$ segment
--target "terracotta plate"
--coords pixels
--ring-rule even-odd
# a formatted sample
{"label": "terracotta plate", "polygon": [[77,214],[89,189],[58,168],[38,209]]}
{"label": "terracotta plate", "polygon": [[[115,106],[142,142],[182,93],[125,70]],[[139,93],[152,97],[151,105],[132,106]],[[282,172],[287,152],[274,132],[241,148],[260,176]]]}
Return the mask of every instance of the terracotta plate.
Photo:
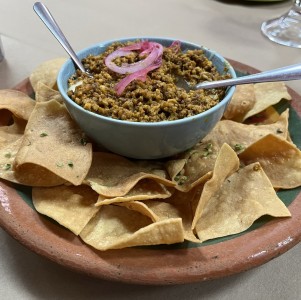
{"label": "terracotta plate", "polygon": [[[301,239],[301,189],[280,192],[279,196],[289,207],[293,218],[281,219],[262,218],[254,224],[251,229],[242,234],[206,242],[201,245],[190,243],[184,243],[180,245],[153,247],[140,247],[102,252],[92,249],[70,232],[51,220],[37,213],[32,206],[31,197],[31,188],[13,185],[0,180],[0,224],[7,232],[21,243],[36,253],[75,271],[82,272],[99,278],[139,284],[174,284],[200,281],[218,278],[247,270],[267,262],[285,252],[298,243]],[[290,126],[293,141],[300,147],[301,143],[301,134],[295,129],[301,126],[301,98],[294,90],[288,89],[293,98],[291,105]],[[253,73],[257,70],[237,62],[229,60],[237,71],[244,73]],[[27,79],[15,88],[32,95],[32,89]],[[285,109],[280,105],[278,109]]]}

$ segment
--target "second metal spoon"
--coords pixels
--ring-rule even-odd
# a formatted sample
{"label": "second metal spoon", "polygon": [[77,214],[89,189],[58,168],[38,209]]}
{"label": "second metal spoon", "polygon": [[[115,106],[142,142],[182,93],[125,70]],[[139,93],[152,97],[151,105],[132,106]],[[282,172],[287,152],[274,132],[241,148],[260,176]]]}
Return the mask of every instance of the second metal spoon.
{"label": "second metal spoon", "polygon": [[44,4],[40,2],[36,2],[33,7],[34,10],[46,26],[62,46],[69,55],[70,57],[78,68],[89,76],[91,76],[85,69],[75,52],[70,45],[65,36],[58,25],[48,9]]}
{"label": "second metal spoon", "polygon": [[272,70],[236,78],[209,82],[210,81],[203,82],[198,84],[194,86],[190,86],[183,78],[179,78],[179,81],[177,82],[177,86],[183,88],[187,91],[191,90],[204,89],[223,87],[238,85],[243,84],[257,83],[266,82],[287,81],[294,80],[301,80],[301,64],[297,64]]}

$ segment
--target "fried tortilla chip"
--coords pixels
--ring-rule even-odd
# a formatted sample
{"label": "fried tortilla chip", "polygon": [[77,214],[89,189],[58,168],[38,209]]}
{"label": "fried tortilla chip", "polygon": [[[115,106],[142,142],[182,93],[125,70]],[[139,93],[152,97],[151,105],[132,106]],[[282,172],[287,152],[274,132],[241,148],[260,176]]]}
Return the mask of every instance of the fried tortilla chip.
{"label": "fried tortilla chip", "polygon": [[97,192],[101,195],[108,197],[118,197],[126,195],[140,180],[148,178],[168,186],[175,186],[172,182],[166,178],[166,172],[160,164],[151,161],[147,162],[132,161],[124,157],[115,154],[103,152],[93,153],[93,159],[91,167],[85,181],[88,184]]}
{"label": "fried tortilla chip", "polygon": [[11,125],[5,126],[0,127],[0,149],[3,147],[7,146],[9,144],[14,142],[22,137],[24,133],[27,122],[26,120],[20,119],[13,116],[12,118],[13,122]]}
{"label": "fried tortilla chip", "polygon": [[80,185],[88,172],[92,159],[92,145],[88,143],[82,143],[83,133],[71,118],[64,105],[59,104],[56,100],[37,103],[34,110],[31,115],[26,128],[21,146],[16,156],[15,163],[16,169],[20,169],[22,165],[29,164],[37,165],[48,170],[67,181],[75,185]]}
{"label": "fried tortilla chip", "polygon": [[56,84],[57,76],[60,69],[66,60],[66,58],[57,58],[55,59],[49,60],[42,63],[32,72],[29,78],[34,91],[36,91],[38,83],[41,82],[48,86],[48,87],[53,88]]}
{"label": "fried tortilla chip", "polygon": [[62,184],[66,181],[59,177],[48,170],[44,168],[37,165],[29,164],[25,164],[16,170],[14,167],[15,158],[22,143],[22,138],[19,139],[11,143],[0,149],[0,178],[13,182],[20,184],[31,186],[45,186],[43,187],[56,186]]}
{"label": "fried tortilla chip", "polygon": [[254,163],[243,168],[226,179],[220,187],[215,187],[212,191],[212,195],[206,205],[196,225],[196,231],[199,238],[202,242],[207,240],[230,235],[242,232],[249,228],[258,218],[265,215],[269,215],[275,217],[288,217],[291,215],[289,211],[283,203],[278,197],[271,184],[261,167],[259,163]]}
{"label": "fried tortilla chip", "polygon": [[109,198],[99,194],[98,200],[96,204],[97,206],[101,205],[105,205],[113,203],[124,202],[153,199],[157,198],[162,199],[167,198],[171,196],[171,192],[163,185],[153,180],[147,179],[141,179],[126,195],[117,197]]}
{"label": "fried tortilla chip", "polygon": [[22,137],[28,120],[33,110],[35,105],[35,101],[23,93],[15,90],[0,90],[0,124],[1,122],[0,131],[0,148],[5,147],[9,144],[14,142]]}
{"label": "fried tortilla chip", "polygon": [[202,193],[196,208],[194,217],[192,223],[192,229],[194,229],[197,222],[200,218],[204,209],[217,189],[221,186],[225,179],[235,172],[239,167],[239,160],[234,150],[228,145],[224,144],[221,149],[216,160],[212,176],[212,178],[205,183],[203,188]]}
{"label": "fried tortilla chip", "polygon": [[214,143],[217,147],[221,147],[225,142],[229,145],[238,153],[242,152],[244,149],[268,134],[274,134],[287,140],[288,134],[288,109],[280,115],[280,116],[277,122],[271,124],[257,125],[249,125],[236,122],[229,120],[223,120],[218,123],[211,132],[207,135],[203,141],[204,143],[207,142]]}
{"label": "fried tortilla chip", "polygon": [[34,206],[38,212],[47,216],[53,219],[63,226],[67,228],[76,235],[78,235],[90,220],[97,212],[99,208],[94,206],[98,196],[89,186],[68,186],[62,185],[57,187],[47,188],[33,188],[32,193],[32,198]]}
{"label": "fried tortilla chip", "polygon": [[171,160],[167,162],[166,167],[171,178],[176,184],[175,188],[186,193],[196,186],[203,183],[211,177],[212,173],[219,149],[213,142],[209,141],[206,142],[201,142],[197,144],[188,151],[183,154],[183,155]]}
{"label": "fried tortilla chip", "polygon": [[152,212],[156,215],[159,220],[162,220],[176,218],[181,218],[183,226],[184,234],[184,239],[193,242],[199,243],[200,241],[194,234],[192,230],[193,210],[193,200],[196,194],[196,188],[186,192],[176,191],[171,197],[162,201],[154,200],[146,201],[144,202]]}
{"label": "fried tortilla chip", "polygon": [[134,246],[166,244],[171,244],[185,241],[184,240],[182,222],[180,218],[168,219],[153,223],[151,219],[135,211],[127,209],[126,207],[111,205],[105,205],[100,207],[99,212],[90,221],[82,231],[80,235],[84,242],[99,250],[118,249]]}
{"label": "fried tortilla chip", "polygon": [[255,96],[256,100],[254,105],[250,111],[244,116],[244,120],[261,112],[265,110],[265,109],[274,105],[281,101],[282,99],[291,100],[291,97],[287,90],[286,85],[282,82],[272,82],[270,83],[260,83],[254,84],[254,88]]}
{"label": "fried tortilla chip", "polygon": [[35,93],[35,98],[37,102],[44,102],[52,100],[55,100],[59,102],[60,103],[64,103],[63,97],[62,96],[59,91],[56,90],[51,88],[44,83],[40,81],[37,84],[36,90]]}
{"label": "fried tortilla chip", "polygon": [[244,85],[238,85],[232,98],[224,113],[224,118],[238,122],[243,122],[244,119],[248,112],[252,109],[255,104],[256,100],[254,88],[254,84],[248,84]]}
{"label": "fried tortilla chip", "polygon": [[33,110],[36,102],[27,95],[19,91],[14,90],[4,89],[5,90],[0,90],[0,111],[3,110],[9,111],[16,117],[20,119],[27,120],[28,120]]}
{"label": "fried tortilla chip", "polygon": [[160,216],[159,218],[145,203],[148,203],[145,201],[130,201],[126,202],[122,202],[114,203],[116,205],[126,207],[127,209],[135,211],[140,213],[145,216],[149,217],[153,222],[156,222],[160,220]]}
{"label": "fried tortilla chip", "polygon": [[264,171],[270,180],[274,188],[291,189],[301,185],[301,151],[294,145],[280,137],[270,134],[251,145],[240,154],[239,157],[242,162],[247,165],[259,161]]}

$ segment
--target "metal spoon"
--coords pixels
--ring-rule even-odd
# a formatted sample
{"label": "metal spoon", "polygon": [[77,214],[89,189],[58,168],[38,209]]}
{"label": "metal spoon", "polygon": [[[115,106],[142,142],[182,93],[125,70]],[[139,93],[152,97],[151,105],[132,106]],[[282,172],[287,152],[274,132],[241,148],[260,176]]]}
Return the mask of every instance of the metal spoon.
{"label": "metal spoon", "polygon": [[223,87],[238,85],[245,84],[267,82],[285,81],[296,80],[301,80],[301,64],[297,64],[272,70],[258,73],[256,74],[244,76],[238,78],[222,80],[214,81],[209,82],[207,81],[200,83],[194,86],[190,86],[184,79],[180,77],[177,83],[177,86],[183,88],[187,91],[201,89],[205,89]]}
{"label": "metal spoon", "polygon": [[69,55],[72,60],[77,67],[84,73],[86,73],[89,77],[93,76],[87,72],[79,59],[67,40],[60,28],[53,17],[48,9],[44,4],[40,2],[36,2],[33,7],[34,10],[46,26],[62,46]]}

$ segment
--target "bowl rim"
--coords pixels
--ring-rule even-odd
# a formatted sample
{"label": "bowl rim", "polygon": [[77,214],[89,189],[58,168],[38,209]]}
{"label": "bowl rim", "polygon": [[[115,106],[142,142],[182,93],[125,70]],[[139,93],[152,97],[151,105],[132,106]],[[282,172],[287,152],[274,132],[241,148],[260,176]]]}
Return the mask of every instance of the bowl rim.
{"label": "bowl rim", "polygon": [[[205,118],[212,113],[217,110],[226,103],[230,101],[237,86],[231,86],[227,88],[225,97],[217,104],[210,108],[198,114],[180,119],[168,121],[168,120],[153,122],[137,122],[125,120],[122,120],[104,116],[87,110],[73,101],[67,94],[62,84],[65,70],[70,64],[73,65],[71,58],[68,58],[66,62],[62,66],[59,71],[57,78],[57,82],[58,88],[65,101],[77,110],[78,110],[82,113],[85,113],[93,118],[96,118],[106,122],[112,122],[121,125],[145,127],[172,126],[178,124],[183,124],[195,121],[197,119],[203,117]],[[132,36],[130,37],[117,38],[95,43],[81,50],[76,52],[77,55],[80,59],[84,54],[86,55],[89,50],[97,48],[106,47],[115,42],[121,42],[139,40],[159,40],[167,42],[172,42],[178,40],[184,44],[210,52],[212,57],[214,56],[220,59],[227,67],[232,79],[237,77],[235,70],[228,60],[216,51],[201,45],[181,39],[177,39],[169,37],[149,36]]]}

